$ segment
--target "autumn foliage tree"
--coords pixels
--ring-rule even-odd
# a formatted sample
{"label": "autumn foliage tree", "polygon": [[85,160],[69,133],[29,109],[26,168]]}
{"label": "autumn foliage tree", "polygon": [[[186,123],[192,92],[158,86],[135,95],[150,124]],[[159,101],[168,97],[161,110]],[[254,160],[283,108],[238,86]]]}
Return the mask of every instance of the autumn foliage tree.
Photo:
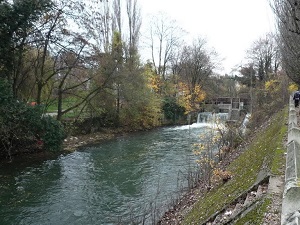
{"label": "autumn foliage tree", "polygon": [[178,85],[179,89],[178,93],[181,104],[186,108],[187,113],[199,109],[199,105],[205,98],[205,93],[203,87],[209,77],[213,74],[213,70],[216,65],[216,53],[212,50],[211,52],[208,48],[205,40],[200,38],[195,40],[191,46],[184,46],[179,56],[179,60],[177,65],[178,77],[179,81]]}
{"label": "autumn foliage tree", "polygon": [[179,98],[178,96],[179,105],[180,105],[185,108],[185,112],[186,114],[190,113],[194,111],[199,111],[200,103],[204,100],[206,95],[199,85],[197,85],[193,88],[195,89],[190,89],[186,83],[180,82],[179,85]]}

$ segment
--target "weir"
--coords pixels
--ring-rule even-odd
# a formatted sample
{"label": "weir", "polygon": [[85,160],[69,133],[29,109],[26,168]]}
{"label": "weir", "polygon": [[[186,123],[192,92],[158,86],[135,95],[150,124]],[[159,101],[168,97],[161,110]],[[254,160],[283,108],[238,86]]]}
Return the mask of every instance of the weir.
{"label": "weir", "polygon": [[226,119],[234,122],[239,120],[240,118],[240,113],[242,110],[247,112],[251,111],[250,106],[251,105],[248,98],[234,97],[219,97],[214,99],[213,99],[209,102],[205,102],[204,107],[207,111],[212,110],[212,108],[215,112],[220,113],[228,113],[228,118]]}
{"label": "weir", "polygon": [[246,134],[247,126],[249,122],[249,120],[251,116],[251,114],[249,113],[247,113],[241,125],[240,129],[243,135],[245,135]]}
{"label": "weir", "polygon": [[200,112],[202,113],[198,113],[197,119],[197,123],[208,123],[220,121],[227,121],[229,118],[229,114],[227,113],[221,113],[205,112]]}

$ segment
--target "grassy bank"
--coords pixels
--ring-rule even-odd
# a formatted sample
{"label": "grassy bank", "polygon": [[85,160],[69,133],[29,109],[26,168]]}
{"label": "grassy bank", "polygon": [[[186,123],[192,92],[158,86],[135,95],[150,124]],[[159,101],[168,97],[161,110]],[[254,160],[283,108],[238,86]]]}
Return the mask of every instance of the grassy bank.
{"label": "grassy bank", "polygon": [[[185,218],[183,224],[203,224],[211,215],[220,210],[235,199],[241,194],[250,188],[256,181],[259,173],[263,169],[273,175],[279,175],[285,172],[281,169],[285,163],[285,159],[284,155],[285,149],[284,144],[284,139],[287,133],[287,125],[286,125],[288,114],[287,108],[279,112],[270,119],[265,126],[256,133],[251,143],[238,159],[231,163],[228,169],[233,175],[233,178],[228,182],[218,188],[216,188],[204,195],[204,197],[199,200]],[[271,201],[266,199],[261,204],[238,223],[244,225],[247,221],[251,221],[251,224],[261,224],[262,219],[268,205]]]}

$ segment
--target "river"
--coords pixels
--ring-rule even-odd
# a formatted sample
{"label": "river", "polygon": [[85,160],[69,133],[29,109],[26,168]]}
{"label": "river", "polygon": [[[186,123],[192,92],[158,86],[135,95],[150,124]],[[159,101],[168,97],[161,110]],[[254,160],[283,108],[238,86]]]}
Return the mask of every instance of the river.
{"label": "river", "polygon": [[210,123],[200,123],[189,126],[184,126],[165,128],[124,136],[95,146],[82,148],[67,155],[63,155],[51,160],[20,163],[16,162],[0,165],[0,172],[1,183],[0,190],[0,225],[22,224],[31,225],[65,225],[69,224],[76,225],[82,224],[86,225],[103,224],[139,224],[143,217],[149,225],[166,211],[172,202],[188,184],[185,175],[190,167],[196,167],[193,144],[201,142],[201,135],[208,133]]}

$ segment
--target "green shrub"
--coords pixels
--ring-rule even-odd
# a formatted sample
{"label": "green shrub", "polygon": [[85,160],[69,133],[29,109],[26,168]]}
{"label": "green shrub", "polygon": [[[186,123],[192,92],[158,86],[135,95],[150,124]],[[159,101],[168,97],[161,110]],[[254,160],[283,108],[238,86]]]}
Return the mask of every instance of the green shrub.
{"label": "green shrub", "polygon": [[49,116],[45,117],[43,117],[41,121],[42,128],[41,133],[42,131],[42,140],[44,141],[44,145],[45,149],[49,150],[54,151],[60,150],[62,143],[63,140],[65,136],[63,128],[61,124],[61,123]]}
{"label": "green shrub", "polygon": [[63,129],[59,122],[48,116],[44,117],[42,111],[42,107],[38,106],[31,106],[14,98],[12,94],[10,86],[6,80],[0,79],[0,151],[1,155],[5,155],[11,157],[13,154],[24,151],[32,151],[36,149],[44,148],[52,151],[60,149],[64,136]]}
{"label": "green shrub", "polygon": [[166,98],[165,100],[164,98],[163,106],[162,108],[166,119],[168,120],[172,120],[174,123],[177,119],[178,120],[184,116],[185,109],[177,103],[175,98]]}

